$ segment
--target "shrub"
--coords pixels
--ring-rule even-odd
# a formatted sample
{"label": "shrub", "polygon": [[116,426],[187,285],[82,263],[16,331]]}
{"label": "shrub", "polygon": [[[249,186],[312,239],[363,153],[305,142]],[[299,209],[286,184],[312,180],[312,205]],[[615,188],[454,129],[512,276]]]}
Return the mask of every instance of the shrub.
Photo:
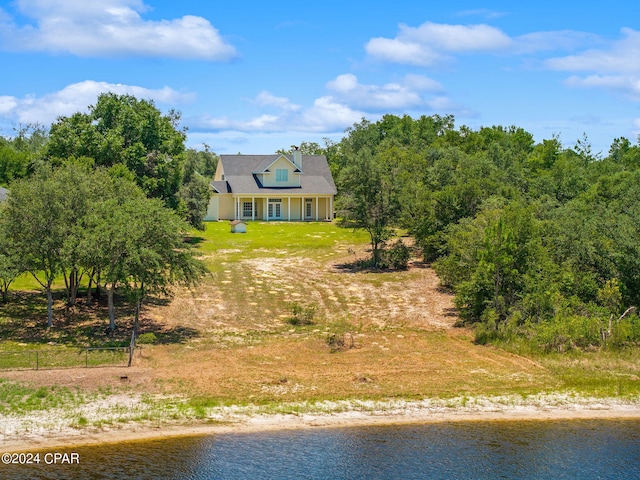
{"label": "shrub", "polygon": [[618,348],[635,344],[640,341],[640,320],[637,315],[633,315],[621,319],[612,323],[611,335],[608,340],[611,347]]}
{"label": "shrub", "polygon": [[158,340],[156,336],[153,332],[150,332],[139,335],[137,338],[137,343],[140,344],[156,344]]}
{"label": "shrub", "polygon": [[326,338],[326,342],[329,347],[331,352],[334,353],[338,351],[347,350],[355,347],[354,336],[350,333],[340,334],[331,333]]}
{"label": "shrub", "polygon": [[381,265],[384,268],[389,268],[397,270],[406,270],[411,256],[411,251],[409,247],[405,245],[402,239],[398,239],[390,248],[382,252]]}
{"label": "shrub", "polygon": [[601,325],[600,319],[593,317],[589,317],[578,315],[569,315],[567,316],[555,317],[551,320],[547,322],[542,322],[536,326],[535,335],[537,341],[542,349],[547,352],[563,352],[575,349],[586,349],[590,347],[600,347],[602,342]]}
{"label": "shrub", "polygon": [[316,307],[315,305],[302,305],[297,302],[293,302],[290,306],[291,313],[291,317],[287,318],[288,323],[295,325],[308,325],[313,324],[313,319],[315,315]]}

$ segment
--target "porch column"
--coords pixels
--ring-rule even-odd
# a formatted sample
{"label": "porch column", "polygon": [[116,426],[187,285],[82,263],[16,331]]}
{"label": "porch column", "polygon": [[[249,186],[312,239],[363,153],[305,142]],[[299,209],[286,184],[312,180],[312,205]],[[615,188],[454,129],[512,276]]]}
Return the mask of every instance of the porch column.
{"label": "porch column", "polygon": [[329,219],[332,223],[334,217],[333,214],[333,196],[330,196],[329,199],[330,208],[329,213]]}
{"label": "porch column", "polygon": [[255,197],[252,197],[252,221],[256,220],[255,219]]}
{"label": "porch column", "polygon": [[288,197],[288,221],[291,221],[291,197]]}
{"label": "porch column", "polygon": [[315,211],[316,209],[315,218],[316,223],[319,219],[319,200],[317,196],[315,198]]}
{"label": "porch column", "polygon": [[304,221],[305,210],[304,209],[304,197],[301,198],[300,215],[300,220],[303,221]]}

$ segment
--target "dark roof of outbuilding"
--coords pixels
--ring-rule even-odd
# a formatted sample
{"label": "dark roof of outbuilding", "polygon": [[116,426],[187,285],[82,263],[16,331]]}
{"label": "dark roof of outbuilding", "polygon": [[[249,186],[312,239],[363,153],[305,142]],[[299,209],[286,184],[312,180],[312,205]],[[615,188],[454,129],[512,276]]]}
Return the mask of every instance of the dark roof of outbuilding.
{"label": "dark roof of outbuilding", "polygon": [[[301,181],[299,187],[263,187],[254,173],[263,171],[279,158],[281,154],[274,155],[221,155],[219,160],[222,164],[225,176],[225,182],[217,181],[211,183],[212,187],[219,193],[254,194],[281,194],[285,192],[313,195],[335,195],[337,191],[325,155],[302,155],[302,166],[300,176]],[[293,162],[293,157],[289,155],[282,155],[287,159]]]}
{"label": "dark roof of outbuilding", "polygon": [[2,187],[0,187],[0,202],[6,200],[9,192],[6,188]]}

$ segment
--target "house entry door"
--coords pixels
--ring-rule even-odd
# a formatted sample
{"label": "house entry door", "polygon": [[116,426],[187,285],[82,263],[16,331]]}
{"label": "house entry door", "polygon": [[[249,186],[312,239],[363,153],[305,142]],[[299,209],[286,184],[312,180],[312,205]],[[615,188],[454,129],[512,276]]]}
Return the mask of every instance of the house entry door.
{"label": "house entry door", "polygon": [[309,219],[312,218],[312,199],[306,199],[305,204],[305,218]]}
{"label": "house entry door", "polygon": [[268,199],[268,219],[281,219],[282,217],[281,199]]}

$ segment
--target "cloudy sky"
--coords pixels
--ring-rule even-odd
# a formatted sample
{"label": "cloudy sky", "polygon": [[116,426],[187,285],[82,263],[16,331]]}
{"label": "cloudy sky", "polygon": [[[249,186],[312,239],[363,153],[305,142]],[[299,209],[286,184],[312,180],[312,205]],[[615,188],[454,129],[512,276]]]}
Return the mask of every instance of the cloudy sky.
{"label": "cloudy sky", "polygon": [[607,152],[613,138],[624,136],[635,142],[640,130],[640,5],[636,0],[598,2],[576,9],[578,3],[541,0],[535,2],[487,1],[471,2],[379,1],[355,2],[328,0],[322,2],[237,0],[230,2],[143,0],[0,0],[0,135],[10,136],[18,126],[35,122],[49,126],[59,116],[87,110],[101,92],[111,91],[153,100],[164,113],[173,108],[182,112],[181,125],[188,128],[188,145],[199,149],[205,142],[216,153],[269,153],[307,140],[321,143],[323,138],[340,139],[345,129],[363,117],[374,121],[385,113],[414,115],[454,114],[457,126],[517,125],[534,134],[537,142],[557,135],[568,148],[586,133],[595,151]]}

